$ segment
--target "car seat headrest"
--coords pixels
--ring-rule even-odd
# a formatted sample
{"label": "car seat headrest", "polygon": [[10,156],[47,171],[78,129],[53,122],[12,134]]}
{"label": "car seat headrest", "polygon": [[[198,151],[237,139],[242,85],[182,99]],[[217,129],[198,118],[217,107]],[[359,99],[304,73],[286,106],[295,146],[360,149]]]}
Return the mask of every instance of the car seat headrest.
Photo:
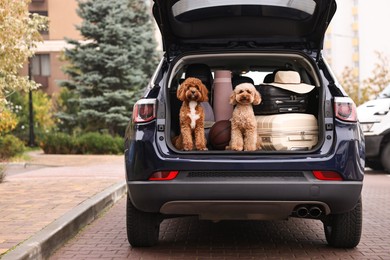
{"label": "car seat headrest", "polygon": [[198,63],[200,64],[191,64],[186,68],[185,77],[186,78],[190,77],[194,77],[200,79],[202,82],[207,88],[210,92],[213,82],[213,78],[210,67],[208,65]]}
{"label": "car seat headrest", "polygon": [[271,73],[267,74],[264,78],[263,83],[272,83],[274,80],[274,73]]}
{"label": "car seat headrest", "polygon": [[238,85],[242,83],[252,83],[250,84],[254,85],[254,82],[252,78],[245,76],[238,75],[234,75],[232,78],[232,85],[234,89],[237,85]]}

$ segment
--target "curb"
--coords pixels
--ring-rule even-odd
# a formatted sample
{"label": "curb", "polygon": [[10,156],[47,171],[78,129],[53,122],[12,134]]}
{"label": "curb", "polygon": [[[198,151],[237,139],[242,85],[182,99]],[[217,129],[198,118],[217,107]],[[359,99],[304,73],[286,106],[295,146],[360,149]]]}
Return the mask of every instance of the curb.
{"label": "curb", "polygon": [[47,259],[58,249],[77,233],[82,228],[97,218],[97,217],[103,210],[117,202],[126,192],[126,181],[122,181],[108,188],[82,203],[71,210],[19,245],[13,250],[0,257],[3,260],[14,260],[37,259]]}

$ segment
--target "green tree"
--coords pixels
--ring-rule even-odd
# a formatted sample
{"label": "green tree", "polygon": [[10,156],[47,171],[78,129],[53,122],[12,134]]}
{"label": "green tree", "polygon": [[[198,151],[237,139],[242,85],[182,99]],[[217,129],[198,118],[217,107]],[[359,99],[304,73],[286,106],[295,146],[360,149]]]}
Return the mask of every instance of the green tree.
{"label": "green tree", "polygon": [[61,84],[74,92],[75,97],[67,100],[79,109],[73,116],[71,110],[63,111],[59,116],[65,125],[72,125],[65,121],[76,119],[81,129],[88,132],[97,131],[108,131],[111,135],[122,134],[131,116],[132,105],[139,96],[141,91],[147,84],[149,78],[157,62],[156,47],[151,19],[145,1],[133,0],[84,0],[79,2],[78,14],[83,20],[81,26],[77,27],[86,41],[80,42],[73,40],[67,40],[73,47],[65,50],[65,58],[71,63],[63,70],[70,76],[71,80],[65,81]]}
{"label": "green tree", "polygon": [[23,65],[34,53],[34,48],[37,42],[42,40],[39,31],[46,29],[47,19],[36,14],[31,15],[28,11],[28,5],[31,0],[1,0],[0,3],[0,121],[0,134],[11,130],[17,123],[12,113],[7,107],[7,98],[16,91],[32,89],[39,87],[35,82],[31,81],[26,77],[23,77],[18,74]]}
{"label": "green tree", "polygon": [[390,79],[389,62],[387,56],[380,52],[375,52],[377,58],[377,62],[375,63],[374,68],[370,77],[363,80],[361,84],[359,84],[359,79],[353,74],[353,69],[349,67],[345,67],[341,74],[339,81],[345,90],[354,101],[358,105],[359,105],[375,97],[386,87],[390,84]]}
{"label": "green tree", "polygon": [[375,97],[386,87],[390,84],[390,80],[389,61],[387,56],[380,52],[374,52],[377,57],[378,61],[375,63],[374,68],[372,72],[372,76],[371,76],[363,81],[363,90],[366,91],[367,100]]}
{"label": "green tree", "polygon": [[[34,129],[35,135],[39,138],[50,131],[55,128],[54,113],[54,107],[50,96],[42,91],[38,90],[34,94],[32,98],[33,103]],[[28,93],[21,92],[17,92],[10,96],[8,106],[15,116],[16,116],[18,123],[15,128],[11,133],[27,143],[29,139],[29,98]]]}
{"label": "green tree", "polygon": [[37,42],[42,40],[39,31],[46,29],[46,19],[43,17],[36,14],[31,15],[28,11],[28,4],[31,0],[20,0],[16,1],[12,0],[1,0],[0,3],[0,84],[0,101],[3,105],[6,101],[6,97],[16,91],[37,87],[36,83],[29,81],[27,77],[18,76],[19,71],[30,56],[31,57],[34,53],[34,48]]}
{"label": "green tree", "polygon": [[355,104],[359,104],[360,102],[359,83],[359,79],[355,76],[353,72],[353,68],[349,67],[345,67],[341,74],[341,77],[339,77],[339,81],[341,85],[342,85],[344,89],[353,100]]}
{"label": "green tree", "polygon": [[61,131],[66,133],[71,134],[76,131],[78,124],[77,120],[75,116],[79,112],[78,103],[78,94],[73,91],[66,88],[62,88],[58,95],[55,99],[55,105],[57,113],[55,113],[55,116],[58,120],[58,127]]}

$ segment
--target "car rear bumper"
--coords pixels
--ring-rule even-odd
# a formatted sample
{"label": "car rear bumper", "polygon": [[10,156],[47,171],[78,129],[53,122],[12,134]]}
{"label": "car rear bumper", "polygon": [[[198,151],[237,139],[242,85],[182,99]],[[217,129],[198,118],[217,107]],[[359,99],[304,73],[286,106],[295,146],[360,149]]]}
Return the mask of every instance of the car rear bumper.
{"label": "car rear bumper", "polygon": [[302,172],[300,176],[295,173],[289,178],[289,173],[285,172],[273,178],[268,172],[264,177],[260,171],[256,178],[252,174],[247,177],[226,177],[227,173],[222,177],[191,177],[188,172],[182,172],[176,179],[169,181],[128,181],[128,189],[129,196],[135,207],[142,211],[151,212],[160,212],[166,214],[200,215],[201,218],[212,219],[280,219],[293,215],[296,208],[303,205],[318,206],[326,214],[337,214],[352,210],[360,197],[362,186],[362,181],[319,181],[309,172]]}

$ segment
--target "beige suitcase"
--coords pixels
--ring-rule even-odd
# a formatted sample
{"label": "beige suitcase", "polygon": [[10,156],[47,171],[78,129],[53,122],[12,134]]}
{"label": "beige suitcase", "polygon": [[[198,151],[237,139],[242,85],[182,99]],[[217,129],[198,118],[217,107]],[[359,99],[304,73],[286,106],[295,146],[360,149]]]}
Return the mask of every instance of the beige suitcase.
{"label": "beige suitcase", "polygon": [[256,116],[258,137],[257,138],[257,148],[269,151],[278,150],[278,151],[285,150],[310,150],[318,143],[318,127],[317,120],[312,114],[291,113],[287,114],[281,114],[261,116]]}

